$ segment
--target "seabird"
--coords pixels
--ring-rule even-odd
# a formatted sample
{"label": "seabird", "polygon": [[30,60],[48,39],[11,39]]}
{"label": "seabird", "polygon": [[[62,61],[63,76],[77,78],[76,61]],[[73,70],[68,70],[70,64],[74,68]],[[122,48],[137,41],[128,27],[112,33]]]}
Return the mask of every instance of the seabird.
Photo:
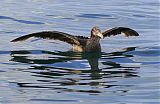
{"label": "seabird", "polygon": [[124,33],[126,37],[131,36],[139,36],[139,35],[135,30],[125,27],[115,27],[111,29],[106,30],[103,32],[102,33],[98,26],[94,26],[91,30],[91,32],[90,37],[79,36],[75,36],[70,34],[58,31],[45,31],[33,33],[19,37],[11,41],[12,42],[23,41],[27,39],[32,37],[36,37],[46,39],[59,40],[68,43],[72,45],[72,50],[78,52],[101,52],[100,38],[101,39],[105,38],[103,37],[108,37],[117,35],[123,33]]}

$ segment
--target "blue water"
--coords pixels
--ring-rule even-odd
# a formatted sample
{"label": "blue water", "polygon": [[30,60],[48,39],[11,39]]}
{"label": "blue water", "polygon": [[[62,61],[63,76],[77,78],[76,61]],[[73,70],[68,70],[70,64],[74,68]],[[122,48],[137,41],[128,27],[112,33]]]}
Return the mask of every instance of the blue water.
{"label": "blue water", "polygon": [[[109,1],[105,0],[91,0],[81,1],[71,0],[69,1],[61,0],[1,0],[0,5],[1,10],[0,15],[0,96],[0,104],[61,104],[140,104],[156,104],[160,103],[160,94],[159,90],[160,86],[159,71],[160,54],[159,39],[159,4],[157,0],[136,0],[132,1],[128,0],[113,0]],[[108,28],[119,26],[129,27],[137,31],[141,35],[138,37],[133,37],[127,38],[121,35],[107,38],[101,40],[102,53],[94,53],[90,54],[86,53],[81,53],[67,52],[71,47],[67,44],[62,42],[51,40],[46,40],[33,38],[23,42],[11,43],[10,41],[15,38],[29,33],[47,30],[54,30],[61,31],[75,35],[89,36],[91,28],[96,25],[100,27],[102,31]]]}

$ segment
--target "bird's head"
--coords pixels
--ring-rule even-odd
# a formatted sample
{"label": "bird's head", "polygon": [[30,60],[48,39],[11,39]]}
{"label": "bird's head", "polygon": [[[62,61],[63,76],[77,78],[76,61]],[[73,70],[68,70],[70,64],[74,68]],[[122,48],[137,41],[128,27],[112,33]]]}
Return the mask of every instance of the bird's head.
{"label": "bird's head", "polygon": [[101,38],[102,39],[103,39],[103,35],[100,30],[99,27],[96,26],[92,28],[91,33],[91,37],[97,37],[97,36]]}

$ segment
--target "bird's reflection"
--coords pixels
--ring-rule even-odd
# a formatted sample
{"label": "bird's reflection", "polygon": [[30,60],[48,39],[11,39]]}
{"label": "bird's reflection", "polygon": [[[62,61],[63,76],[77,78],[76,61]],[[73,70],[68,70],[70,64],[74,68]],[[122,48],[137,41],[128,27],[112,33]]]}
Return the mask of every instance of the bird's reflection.
{"label": "bird's reflection", "polygon": [[[36,85],[33,83],[16,83],[21,87],[27,87],[46,88],[59,89],[67,91],[89,92],[89,93],[93,92],[94,93],[100,93],[100,91],[96,90],[81,90],[75,89],[63,88],[56,87],[57,85],[54,86],[55,82],[59,84],[59,86],[76,85],[81,85],[98,86],[100,85],[104,87],[104,88],[108,88],[117,85],[107,85],[106,82],[92,81],[95,80],[106,78],[119,77],[138,77],[137,72],[133,71],[133,70],[138,67],[122,66],[120,63],[112,61],[115,59],[125,58],[127,59],[130,57],[135,57],[131,55],[126,53],[127,52],[134,51],[136,47],[130,47],[118,52],[107,53],[101,52],[103,53],[86,53],[66,52],[55,52],[40,50],[27,50],[11,51],[11,55],[12,59],[10,61],[29,64],[27,65],[31,66],[27,69],[22,70],[27,71],[33,73],[35,73],[34,76],[44,78],[50,78],[55,80],[49,80],[45,79],[43,80],[39,80],[37,81],[51,83],[54,85],[50,86],[46,86],[39,84],[40,85]],[[76,60],[88,60],[89,65],[91,70],[78,70],[74,68],[58,67],[53,64],[60,63],[64,64],[62,63],[74,61]],[[81,77],[80,79],[68,78],[62,76],[72,75],[74,74],[78,75]],[[99,68],[99,61],[103,64],[104,68]],[[79,80],[91,80],[88,82],[84,83]],[[44,57],[42,58],[38,58],[42,55],[43,53]],[[56,82],[55,78],[57,78]],[[79,61],[75,62],[78,63]]]}

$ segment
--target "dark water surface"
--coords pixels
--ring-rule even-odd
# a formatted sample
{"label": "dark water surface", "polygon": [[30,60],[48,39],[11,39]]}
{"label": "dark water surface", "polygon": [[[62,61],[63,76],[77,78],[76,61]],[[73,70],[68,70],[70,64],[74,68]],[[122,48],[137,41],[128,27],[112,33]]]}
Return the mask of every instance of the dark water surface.
{"label": "dark water surface", "polygon": [[[0,104],[51,104],[55,103],[56,104],[158,104],[160,96],[159,87],[160,89],[160,79],[159,66],[160,58],[159,35],[159,17],[158,13],[159,5],[158,1],[154,0],[150,1],[144,0],[136,0],[132,1],[128,0],[114,0],[110,1],[102,0],[88,0],[84,1],[72,0],[68,1],[62,0],[13,0],[1,0],[0,6],[1,10],[0,15],[0,92]],[[100,27],[102,30],[117,26],[123,26],[135,29],[140,35],[139,37],[134,37],[126,38],[121,35],[101,40],[102,49],[102,53],[77,53],[68,51],[71,47],[67,44],[62,42],[49,40],[37,39],[31,39],[24,42],[12,43],[9,41],[19,36],[34,32],[45,30],[54,30],[63,31],[68,33],[86,36],[90,33],[90,29],[95,25]]]}

